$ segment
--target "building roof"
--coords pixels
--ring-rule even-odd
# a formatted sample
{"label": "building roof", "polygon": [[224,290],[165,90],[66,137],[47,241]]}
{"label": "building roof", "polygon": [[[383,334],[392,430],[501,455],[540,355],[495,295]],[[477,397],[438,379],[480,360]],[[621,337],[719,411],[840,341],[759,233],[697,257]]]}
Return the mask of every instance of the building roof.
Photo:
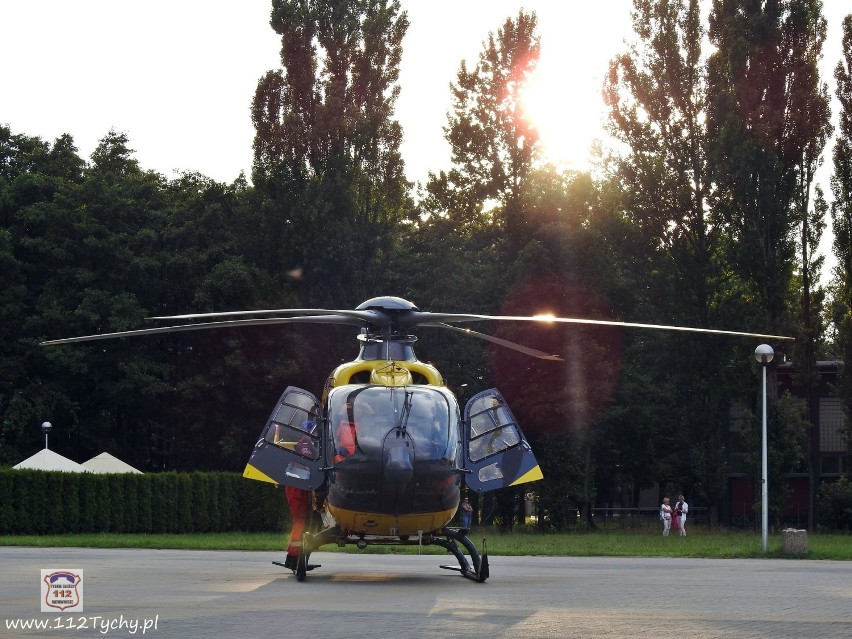
{"label": "building roof", "polygon": [[133,473],[142,474],[142,472],[133,467],[121,460],[106,452],[104,452],[82,463],[82,466],[91,472],[98,474],[121,473]]}
{"label": "building roof", "polygon": [[15,469],[28,469],[50,471],[77,472],[91,472],[88,468],[69,459],[55,452],[45,448],[28,458],[13,467]]}

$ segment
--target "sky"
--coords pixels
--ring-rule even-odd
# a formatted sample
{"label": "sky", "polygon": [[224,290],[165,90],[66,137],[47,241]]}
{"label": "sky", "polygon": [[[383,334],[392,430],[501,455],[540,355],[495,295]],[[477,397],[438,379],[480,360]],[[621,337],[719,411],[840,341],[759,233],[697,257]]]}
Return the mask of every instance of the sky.
{"label": "sky", "polygon": [[[175,171],[194,170],[220,181],[231,182],[242,171],[250,174],[253,132],[249,107],[259,79],[268,70],[279,67],[279,38],[269,26],[270,0],[148,0],[142,3],[107,0],[0,0],[3,23],[0,40],[0,121],[17,132],[51,141],[62,133],[71,133],[82,155],[88,158],[99,140],[111,129],[126,133],[142,167],[173,176]],[[397,115],[406,133],[402,150],[411,180],[424,180],[430,170],[445,168],[450,156],[442,131],[451,102],[450,86],[463,58],[475,63],[487,37],[522,8],[520,0],[402,0],[411,22],[404,44]],[[572,132],[560,130],[560,144],[572,162],[582,162],[595,131],[599,130],[600,88],[608,59],[623,47],[622,40],[629,32],[630,0],[569,1],[527,0],[523,8],[537,13],[542,41],[541,71],[554,80],[540,102],[541,118],[564,122],[569,115],[577,125]]]}
{"label": "sky", "polygon": [[[141,166],[173,177],[180,171],[196,171],[221,182],[231,182],[242,172],[250,176],[253,133],[249,107],[259,79],[268,70],[279,67],[279,38],[269,26],[270,0],[75,0],[0,0],[0,121],[15,132],[51,141],[64,132],[72,135],[81,155],[88,159],[98,142],[112,129],[126,134]],[[442,132],[451,103],[450,87],[463,58],[474,64],[487,37],[520,10],[536,11],[542,44],[540,93],[536,103],[545,149],[551,160],[573,168],[583,168],[590,143],[601,134],[603,108],[600,92],[608,61],[634,38],[629,24],[632,0],[401,0],[411,23],[403,44],[397,115],[405,134],[402,151],[410,181],[424,181],[429,173],[449,167],[449,149]],[[833,69],[839,60],[841,18],[852,10],[848,0],[823,0],[829,30],[822,71],[833,95]],[[826,155],[825,184],[830,170],[830,155]]]}

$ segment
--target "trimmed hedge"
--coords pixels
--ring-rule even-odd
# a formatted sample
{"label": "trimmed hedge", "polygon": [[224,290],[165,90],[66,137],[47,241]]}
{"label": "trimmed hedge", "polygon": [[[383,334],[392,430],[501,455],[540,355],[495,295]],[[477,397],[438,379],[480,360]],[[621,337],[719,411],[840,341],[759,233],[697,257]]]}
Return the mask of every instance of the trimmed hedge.
{"label": "trimmed hedge", "polygon": [[127,474],[102,474],[0,469],[0,534],[54,534],[103,532],[126,533],[159,533],[246,532],[279,532],[291,526],[284,493],[273,485],[245,479],[238,473],[215,472]]}

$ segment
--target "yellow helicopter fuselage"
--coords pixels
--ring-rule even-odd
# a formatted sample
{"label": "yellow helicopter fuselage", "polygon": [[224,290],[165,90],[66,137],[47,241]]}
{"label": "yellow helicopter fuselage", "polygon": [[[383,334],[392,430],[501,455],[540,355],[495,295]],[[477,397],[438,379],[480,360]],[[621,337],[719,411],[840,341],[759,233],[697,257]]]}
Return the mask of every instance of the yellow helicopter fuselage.
{"label": "yellow helicopter fuselage", "polygon": [[338,526],[352,533],[374,536],[408,536],[441,530],[451,521],[459,505],[461,480],[457,468],[460,448],[459,408],[454,395],[447,390],[437,369],[429,364],[413,361],[359,360],[340,365],[331,375],[325,395],[326,425],[333,469],[328,482],[325,507]]}

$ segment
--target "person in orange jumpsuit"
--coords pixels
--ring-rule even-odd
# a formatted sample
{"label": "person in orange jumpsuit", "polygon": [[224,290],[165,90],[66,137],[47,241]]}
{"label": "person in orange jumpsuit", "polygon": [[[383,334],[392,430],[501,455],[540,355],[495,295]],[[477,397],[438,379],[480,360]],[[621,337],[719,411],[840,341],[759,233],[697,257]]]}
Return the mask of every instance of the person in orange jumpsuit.
{"label": "person in orange jumpsuit", "polygon": [[310,492],[286,485],[285,492],[291,516],[292,524],[285,562],[285,568],[296,570],[298,558],[302,550],[302,541],[310,508]]}
{"label": "person in orange jumpsuit", "polygon": [[[285,567],[294,571],[297,567],[298,558],[302,551],[303,539],[307,521],[311,508],[311,495],[310,491],[290,486],[284,486],[292,524],[285,562]],[[293,450],[304,457],[312,457],[314,452],[309,436],[305,435],[299,441]],[[312,418],[301,424],[301,429],[309,433],[315,429],[315,422]]]}
{"label": "person in orange jumpsuit", "polygon": [[355,396],[347,399],[345,419],[340,420],[335,437],[336,446],[333,460],[335,464],[355,455],[358,445],[358,430],[361,422],[355,417],[363,417],[375,415],[373,408],[361,398]]}
{"label": "person in orange jumpsuit", "polygon": [[356,432],[359,425],[358,422],[344,421],[340,422],[336,437],[337,445],[333,461],[338,463],[349,457],[353,456],[356,451]]}

